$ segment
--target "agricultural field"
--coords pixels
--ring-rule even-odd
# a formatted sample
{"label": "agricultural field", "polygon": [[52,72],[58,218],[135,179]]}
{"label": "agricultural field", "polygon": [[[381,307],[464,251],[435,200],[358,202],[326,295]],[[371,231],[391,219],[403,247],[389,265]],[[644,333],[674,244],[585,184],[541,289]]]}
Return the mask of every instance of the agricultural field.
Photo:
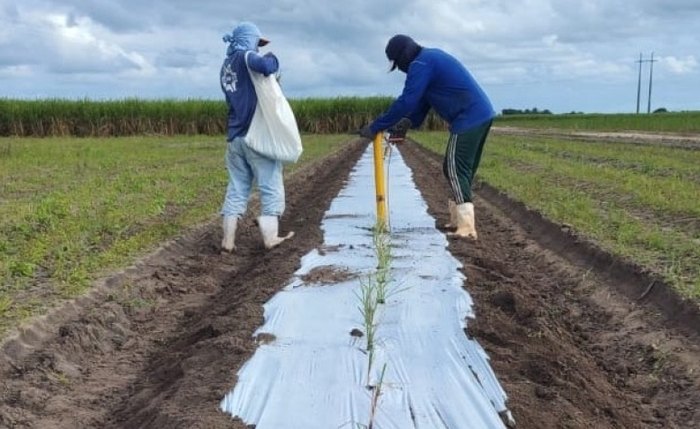
{"label": "agricultural field", "polygon": [[[480,172],[482,180],[540,212],[553,221],[566,226],[618,256],[635,262],[661,277],[684,297],[700,302],[700,177],[700,150],[628,143],[612,143],[605,141],[578,143],[562,139],[544,138],[537,135],[517,136],[494,134],[490,139]],[[441,152],[447,139],[447,133],[421,133],[414,137],[436,152]]]}
{"label": "agricultural field", "polygon": [[[3,286],[0,290],[0,334],[25,319],[42,313],[58,300],[82,295],[100,274],[129,265],[134,258],[157,245],[180,234],[188,228],[215,218],[222,201],[227,179],[224,163],[225,141],[220,137],[181,137],[172,138],[150,137],[133,137],[106,139],[70,139],[66,138],[32,139],[0,138],[0,277]],[[344,137],[306,135],[304,140],[306,149],[299,163],[289,166],[288,173],[302,165],[337,149]]]}
{"label": "agricultural field", "polygon": [[[108,101],[74,100],[17,100],[0,98],[0,136],[31,137],[96,137],[158,135],[164,136],[189,135],[223,135],[226,129],[226,103],[222,100],[147,100],[131,99]],[[355,130],[387,108],[391,101],[389,97],[339,97],[330,99],[312,99],[289,100],[300,130],[305,133],[341,133]],[[430,123],[437,123],[436,119],[431,114]]]}
{"label": "agricultural field", "polygon": [[666,112],[649,115],[629,114],[576,114],[554,115],[508,115],[499,117],[496,123],[498,126],[511,127],[521,127],[533,130],[554,129],[572,131],[606,131],[615,132],[634,131],[697,135],[700,131],[700,112]]}
{"label": "agricultural field", "polygon": [[[217,212],[225,185],[222,138],[201,136],[30,139],[10,137],[0,140],[0,245],[3,288],[0,292],[3,338],[0,360],[0,427],[98,427],[102,428],[167,427],[249,428],[218,406],[235,385],[237,374],[267,339],[255,335],[265,321],[263,307],[292,277],[310,251],[328,257],[334,250],[324,247],[324,216],[368,146],[349,134],[304,135],[305,158],[287,170],[287,210],[281,223],[282,231],[295,230],[295,238],[266,253],[255,224],[256,200],[241,223],[235,255],[219,253],[221,235]],[[468,322],[463,337],[484,347],[519,428],[649,428],[694,427],[700,425],[700,351],[697,304],[700,299],[698,239],[698,151],[687,147],[602,141],[596,142],[494,132],[486,147],[476,191],[477,242],[449,239],[446,248],[459,263],[476,317]],[[441,177],[445,132],[410,133],[411,141],[395,148],[392,157],[402,156],[437,228],[447,223],[447,184]],[[327,126],[309,119],[307,126],[326,133]],[[421,268],[421,262],[402,255],[400,262]],[[363,118],[345,120],[345,133]]]}

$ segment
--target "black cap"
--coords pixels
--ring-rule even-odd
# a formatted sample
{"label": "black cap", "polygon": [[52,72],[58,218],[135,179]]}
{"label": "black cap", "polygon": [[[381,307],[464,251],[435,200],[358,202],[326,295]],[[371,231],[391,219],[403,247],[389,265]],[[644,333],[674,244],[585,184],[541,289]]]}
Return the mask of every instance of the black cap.
{"label": "black cap", "polygon": [[409,64],[413,61],[422,48],[409,36],[401,34],[397,34],[388,41],[385,51],[387,58],[393,63],[389,71],[394,71],[397,67],[406,73]]}

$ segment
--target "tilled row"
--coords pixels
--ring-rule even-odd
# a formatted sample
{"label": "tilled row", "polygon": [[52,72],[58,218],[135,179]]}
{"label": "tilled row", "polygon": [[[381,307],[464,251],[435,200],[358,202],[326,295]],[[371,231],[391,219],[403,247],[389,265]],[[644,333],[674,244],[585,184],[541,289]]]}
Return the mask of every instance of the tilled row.
{"label": "tilled row", "polygon": [[[519,427],[532,428],[591,427],[602,428],[648,428],[695,427],[700,425],[700,342],[690,326],[682,326],[684,318],[670,320],[662,315],[656,303],[630,299],[617,284],[622,280],[604,269],[625,266],[621,261],[600,264],[590,263],[595,254],[587,251],[576,255],[575,238],[552,234],[559,227],[543,228],[526,215],[520,204],[488,189],[477,189],[476,214],[479,241],[451,240],[449,250],[462,262],[477,316],[468,331],[488,352],[493,367],[510,399],[509,403]],[[414,178],[429,206],[430,212],[441,225],[447,220],[447,184],[435,178],[441,173],[441,156],[412,143],[401,146],[404,158],[413,171]],[[635,282],[632,275],[626,282]]]}
{"label": "tilled row", "polygon": [[[73,311],[75,315],[59,326],[48,327],[42,334],[43,341],[24,346],[24,352],[0,357],[0,427],[50,427],[57,428],[98,427],[143,428],[246,427],[219,410],[218,405],[224,394],[235,384],[236,372],[254,351],[256,344],[253,333],[262,322],[262,306],[284,283],[299,265],[300,257],[321,243],[320,219],[367,144],[356,140],[334,154],[296,172],[287,179],[287,209],[280,228],[297,232],[295,238],[270,251],[265,252],[252,214],[241,221],[235,255],[220,255],[218,246],[221,238],[219,221],[206,225],[169,244],[110,282],[109,290],[99,299]],[[248,212],[255,212],[257,206],[253,204]]]}

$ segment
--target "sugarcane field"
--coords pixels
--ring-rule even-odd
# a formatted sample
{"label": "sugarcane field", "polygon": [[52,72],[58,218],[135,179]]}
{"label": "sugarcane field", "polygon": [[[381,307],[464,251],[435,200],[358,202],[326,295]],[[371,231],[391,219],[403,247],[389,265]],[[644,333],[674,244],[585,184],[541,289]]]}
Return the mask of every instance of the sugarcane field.
{"label": "sugarcane field", "polygon": [[[266,252],[256,226],[256,198],[239,226],[235,253],[220,253],[220,222],[215,214],[222,175],[217,138],[201,136],[98,138],[3,138],[3,208],[14,205],[3,217],[4,279],[16,287],[4,292],[1,424],[7,427],[247,427],[267,415],[270,420],[322,416],[335,427],[369,424],[373,402],[378,427],[408,427],[412,411],[402,410],[402,400],[416,381],[399,370],[398,338],[435,334],[430,318],[445,316],[445,340],[469,343],[488,356],[477,363],[461,362],[466,378],[479,366],[491,368],[471,382],[493,414],[478,426],[452,424],[444,427],[504,427],[498,412],[508,412],[519,427],[692,427],[698,418],[698,373],[697,248],[684,256],[672,277],[662,262],[644,264],[614,249],[615,237],[581,232],[573,219],[548,217],[541,199],[518,199],[519,188],[499,189],[497,181],[511,172],[541,184],[551,179],[537,168],[535,156],[548,152],[553,159],[586,167],[586,145],[609,146],[616,133],[606,132],[587,142],[519,127],[495,127],[488,149],[494,154],[475,190],[479,240],[471,241],[448,237],[447,184],[441,181],[442,155],[431,148],[446,132],[422,130],[399,147],[383,143],[381,158],[385,172],[388,227],[382,232],[388,253],[383,303],[375,305],[375,360],[369,369],[365,318],[360,310],[363,287],[378,280],[376,211],[372,164],[372,143],[344,134],[304,135],[306,158],[287,173],[287,208],[280,229],[295,232],[294,238]],[[576,182],[578,187],[604,176],[606,170],[635,177],[645,154],[634,154],[623,171],[617,167],[632,149],[664,153],[659,180],[669,180],[669,167],[692,179],[698,177],[698,136],[646,133],[650,141],[620,137],[618,152],[596,160],[596,176]],[[450,376],[442,373],[411,396],[422,409],[423,426],[431,428],[431,412],[456,420],[469,407],[450,412],[449,402],[460,403],[459,395],[446,387]],[[620,180],[591,196],[620,210],[636,214],[644,205],[616,189]],[[426,285],[449,299],[436,308],[418,300],[408,319],[390,315]],[[266,348],[281,354],[262,363],[262,375],[252,378],[242,394],[234,390],[256,355]],[[419,342],[401,353],[426,355],[419,372],[429,370],[448,345]],[[299,292],[286,315],[310,319],[275,325],[267,306]],[[670,209],[668,218],[656,220],[650,211],[643,224],[678,235],[668,246],[684,246],[683,229],[667,230],[675,222]],[[29,190],[39,171],[57,186],[39,197]],[[80,196],[103,185],[97,172],[109,175],[111,189],[90,200]],[[442,272],[430,258],[436,252],[446,252],[456,261]],[[496,165],[520,144],[522,165]],[[315,309],[310,292],[342,294]],[[561,191],[573,200],[578,188],[567,185],[573,176],[560,174]],[[293,395],[274,374],[297,373]],[[688,208],[675,211],[678,224],[698,209],[691,197]],[[294,345],[311,347],[310,355],[295,356]],[[167,150],[170,166],[152,167]],[[498,388],[490,391],[479,383],[490,379]],[[158,207],[145,192],[150,189],[158,194]],[[696,224],[686,220],[691,241]],[[95,220],[109,216],[112,228]],[[382,372],[381,395],[373,400]],[[398,322],[411,326],[396,333]],[[407,196],[399,190],[402,186],[414,190]],[[282,398],[267,396],[281,388]],[[234,395],[255,395],[227,402]],[[429,312],[419,318],[421,305]],[[341,404],[353,397],[350,408]]]}
{"label": "sugarcane field", "polygon": [[[349,5],[287,3],[226,5],[205,1],[198,5],[144,4],[125,0],[89,5],[37,0],[11,6],[0,4],[0,95],[0,429],[162,429],[673,429],[700,428],[700,106],[691,90],[698,68],[684,24],[700,16],[697,8],[651,2],[631,7],[647,28],[659,30],[656,52],[616,60],[623,46],[649,41],[632,22],[610,30],[609,19],[627,14],[605,2],[573,6],[554,0],[537,0],[524,8],[475,2],[470,16],[455,3],[375,5],[383,21]],[[23,40],[31,38],[45,57],[38,62]]]}

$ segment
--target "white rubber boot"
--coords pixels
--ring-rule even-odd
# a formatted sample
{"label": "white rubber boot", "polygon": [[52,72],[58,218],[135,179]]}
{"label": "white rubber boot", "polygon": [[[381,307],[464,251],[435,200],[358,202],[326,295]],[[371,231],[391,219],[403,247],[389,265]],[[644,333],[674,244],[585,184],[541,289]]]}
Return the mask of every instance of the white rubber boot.
{"label": "white rubber boot", "polygon": [[450,221],[443,226],[446,228],[456,228],[457,226],[456,213],[456,205],[454,201],[450,199],[448,202],[449,217]]}
{"label": "white rubber boot", "polygon": [[470,202],[455,205],[455,210],[457,225],[457,230],[453,233],[448,233],[448,235],[477,239],[477,233],[475,227],[474,205]]}
{"label": "white rubber boot", "polygon": [[279,224],[277,216],[260,216],[258,219],[258,223],[260,228],[264,244],[266,249],[270,249],[278,245],[287,239],[292,238],[295,232],[289,232],[285,237],[279,237],[278,232]]}
{"label": "white rubber boot", "polygon": [[223,251],[228,252],[232,252],[235,248],[235,237],[238,217],[234,216],[223,216],[223,238],[221,246]]}

